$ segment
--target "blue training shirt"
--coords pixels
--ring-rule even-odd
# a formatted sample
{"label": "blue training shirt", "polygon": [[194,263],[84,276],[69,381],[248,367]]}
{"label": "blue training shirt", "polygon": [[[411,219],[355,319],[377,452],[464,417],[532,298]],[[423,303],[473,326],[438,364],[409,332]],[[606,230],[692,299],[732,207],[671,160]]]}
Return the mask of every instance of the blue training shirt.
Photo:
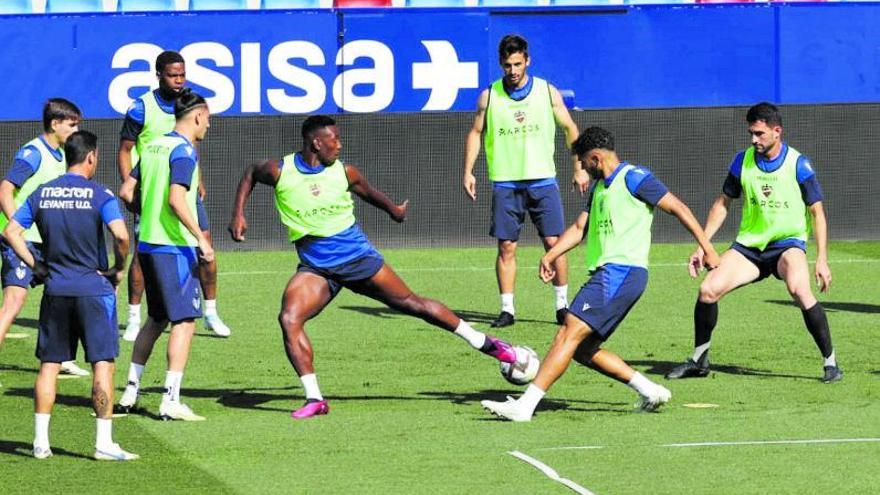
{"label": "blue training shirt", "polygon": [[[351,227],[339,233],[329,237],[306,236],[296,241],[295,246],[301,261],[308,265],[319,268],[328,268],[337,266],[367,255],[379,255],[378,251],[371,244],[358,224],[354,223]],[[300,155],[296,154],[294,160],[294,164],[299,172],[306,174],[314,174],[321,173],[326,167],[320,166],[313,168],[304,163]],[[279,160],[279,166],[283,166],[283,160]]]}
{"label": "blue training shirt", "polygon": [[[801,155],[798,159],[796,166],[796,176],[804,203],[808,206],[824,200],[821,187],[808,157]],[[723,193],[732,198],[738,198],[742,195],[741,172],[745,152],[741,151],[735,156],[730,165],[728,174],[723,186]],[[756,164],[759,169],[767,173],[771,173],[779,169],[783,164],[788,151],[788,144],[784,142],[780,154],[773,160],[765,160],[762,155],[756,153]],[[771,242],[766,249],[771,249],[787,247],[799,247],[806,251],[806,242],[796,238],[790,238]]]}
{"label": "blue training shirt", "polygon": [[[652,206],[656,206],[662,198],[669,192],[667,187],[658,179],[653,175],[649,169],[640,166],[636,166],[630,170],[624,178],[627,189],[634,197]],[[628,162],[622,162],[609,177],[603,179],[605,187],[609,187],[615,178]],[[593,193],[597,183],[594,181],[587,196],[584,211],[589,213],[592,201]]]}
{"label": "blue training shirt", "polygon": [[54,296],[100,296],[115,294],[114,288],[108,280],[96,272],[109,268],[104,235],[104,225],[123,218],[116,198],[107,187],[79,175],[68,173],[37,188],[14,214],[13,218],[26,229],[35,223],[43,239],[42,254],[49,269],[49,277],[45,283],[45,293]]}

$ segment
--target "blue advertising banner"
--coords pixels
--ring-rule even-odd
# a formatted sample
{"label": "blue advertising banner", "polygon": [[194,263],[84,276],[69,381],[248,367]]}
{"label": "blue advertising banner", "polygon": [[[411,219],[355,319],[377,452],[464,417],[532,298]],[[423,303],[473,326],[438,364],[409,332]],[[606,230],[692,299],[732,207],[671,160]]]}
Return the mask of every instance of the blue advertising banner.
{"label": "blue advertising banner", "polygon": [[186,57],[188,82],[207,96],[214,114],[245,115],[295,113],[472,111],[479,91],[501,75],[495,46],[502,35],[519,32],[531,41],[532,73],[545,77],[569,95],[574,106],[591,109],[745,105],[760,100],[789,103],[880,102],[880,4],[869,4],[755,5],[717,5],[526,9],[391,9],[166,13],[146,15],[100,14],[73,16],[0,16],[0,90],[8,97],[0,109],[0,120],[33,120],[47,97],[64,96],[79,104],[89,118],[113,118],[125,113],[132,99],[157,84],[152,64],[162,49],[178,50]]}

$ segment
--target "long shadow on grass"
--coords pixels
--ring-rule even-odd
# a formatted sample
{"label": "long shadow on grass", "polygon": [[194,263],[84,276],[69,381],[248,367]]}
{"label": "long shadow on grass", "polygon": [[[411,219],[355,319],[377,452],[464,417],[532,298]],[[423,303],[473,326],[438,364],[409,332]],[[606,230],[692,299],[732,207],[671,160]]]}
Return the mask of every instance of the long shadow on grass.
{"label": "long shadow on grass", "polygon": [[[565,400],[545,399],[539,405],[536,411],[555,411],[560,410],[590,412],[629,412],[631,404],[623,402],[614,402],[579,400]],[[484,400],[504,401],[511,391],[507,390],[492,389],[466,393],[452,392],[421,392],[417,394],[435,400],[442,400],[461,405],[472,405]]]}
{"label": "long shadow on grass", "polygon": [[[782,378],[804,379],[811,380],[820,380],[821,378],[817,376],[774,373],[769,370],[749,368],[735,365],[728,365],[711,363],[711,373],[723,373],[737,375]],[[648,366],[646,373],[654,375],[664,375],[682,363],[677,362],[650,360],[627,360],[628,364],[636,366]]]}
{"label": "long shadow on grass", "polygon": [[[340,306],[340,309],[352,311],[381,318],[390,318],[403,315],[403,314],[391,308],[383,307],[351,306]],[[497,318],[497,314],[465,310],[453,310],[456,315],[465,320],[472,323],[485,324],[491,323]],[[556,325],[555,321],[517,318],[516,321],[526,323],[544,323]]]}
{"label": "long shadow on grass", "polygon": [[37,329],[39,325],[39,320],[31,318],[23,317],[17,317],[14,322],[14,325],[28,328]]}
{"label": "long shadow on grass", "polygon": [[[0,453],[16,456],[28,457],[32,457],[32,445],[23,442],[0,439]],[[83,459],[92,459],[91,457],[81,454],[69,451],[53,446],[51,450],[55,456],[66,456]]]}
{"label": "long shadow on grass", "polygon": [[[847,312],[875,314],[880,313],[880,305],[863,303],[841,302],[829,302],[823,301],[821,306],[827,310]],[[788,300],[767,300],[766,302],[787,306],[792,306],[797,307],[795,302]]]}
{"label": "long shadow on grass", "polygon": [[0,365],[0,371],[13,371],[33,373],[35,374],[39,372],[39,370],[35,368],[29,368],[23,367],[16,365],[12,365],[6,364],[4,365]]}

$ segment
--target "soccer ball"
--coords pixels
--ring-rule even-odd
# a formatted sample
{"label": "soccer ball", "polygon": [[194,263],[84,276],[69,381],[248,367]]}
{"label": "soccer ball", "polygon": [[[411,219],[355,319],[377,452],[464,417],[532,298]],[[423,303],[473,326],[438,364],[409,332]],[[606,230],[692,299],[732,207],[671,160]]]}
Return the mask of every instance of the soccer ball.
{"label": "soccer ball", "polygon": [[510,383],[516,385],[525,385],[531,382],[537,374],[540,364],[540,360],[536,352],[529,347],[521,346],[516,346],[515,350],[517,357],[517,361],[513,363],[500,362],[500,370],[502,377]]}

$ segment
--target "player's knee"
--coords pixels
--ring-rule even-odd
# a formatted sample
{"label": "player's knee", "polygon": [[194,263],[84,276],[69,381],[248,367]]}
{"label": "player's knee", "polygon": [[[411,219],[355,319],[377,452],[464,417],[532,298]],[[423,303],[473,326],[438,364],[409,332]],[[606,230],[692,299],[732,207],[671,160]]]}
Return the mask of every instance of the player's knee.
{"label": "player's knee", "polygon": [[717,302],[721,298],[722,294],[720,290],[719,290],[711,284],[705,281],[700,285],[699,294],[699,298],[700,302],[707,303],[711,304]]}
{"label": "player's knee", "polygon": [[561,343],[578,343],[583,341],[586,337],[588,333],[588,328],[584,325],[572,325],[566,324],[558,330],[556,339]]}
{"label": "player's knee", "polygon": [[278,316],[279,323],[286,332],[291,331],[295,331],[303,326],[305,319],[302,315],[296,308],[283,308]]}
{"label": "player's knee", "polygon": [[516,247],[516,243],[508,242],[501,242],[498,246],[498,256],[504,261],[512,261],[515,257]]}

